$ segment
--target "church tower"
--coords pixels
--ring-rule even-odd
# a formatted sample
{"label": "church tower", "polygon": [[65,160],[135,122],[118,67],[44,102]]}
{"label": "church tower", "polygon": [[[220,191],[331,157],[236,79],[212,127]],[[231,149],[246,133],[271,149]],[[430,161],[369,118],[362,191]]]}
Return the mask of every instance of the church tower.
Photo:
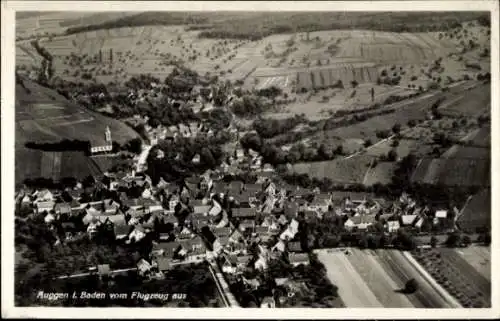
{"label": "church tower", "polygon": [[105,134],[105,138],[107,143],[110,144],[112,143],[111,132],[109,128],[109,126],[107,126],[106,129]]}

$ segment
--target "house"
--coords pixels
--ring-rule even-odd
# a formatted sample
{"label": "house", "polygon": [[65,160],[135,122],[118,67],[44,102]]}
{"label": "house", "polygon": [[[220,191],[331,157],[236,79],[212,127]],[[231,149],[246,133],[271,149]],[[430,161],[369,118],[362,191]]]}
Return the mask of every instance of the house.
{"label": "house", "polygon": [[193,238],[195,234],[187,227],[185,225],[181,230],[177,232],[177,239],[180,240],[189,239]]}
{"label": "house", "polygon": [[180,201],[179,195],[177,194],[171,194],[168,205],[169,206],[168,210],[173,211],[175,211],[175,207]]}
{"label": "house", "polygon": [[236,229],[230,234],[229,238],[229,242],[232,243],[238,243],[243,241],[244,240],[244,236],[243,235],[240,231],[241,230]]}
{"label": "house", "polygon": [[229,237],[231,234],[231,228],[229,227],[221,227],[219,228],[215,228],[213,231],[214,235],[218,237]]}
{"label": "house", "polygon": [[323,212],[323,213],[328,211],[331,205],[333,205],[332,201],[331,200],[331,196],[327,194],[318,194],[314,197],[313,201],[307,204],[307,209],[313,211],[319,211]]}
{"label": "house", "polygon": [[132,227],[126,224],[113,224],[113,227],[116,239],[123,239],[128,238],[129,232],[130,234]]}
{"label": "house", "polygon": [[240,162],[244,160],[245,157],[245,153],[243,149],[241,148],[237,148],[234,153],[234,158],[238,161]]}
{"label": "house", "polygon": [[277,200],[275,196],[273,195],[269,195],[267,196],[266,196],[265,200],[260,209],[262,213],[264,213],[268,214],[272,213],[275,208],[276,208]]}
{"label": "house", "polygon": [[113,215],[117,213],[120,207],[120,204],[119,204],[113,200],[109,199],[103,201],[103,207],[104,213],[109,215]]}
{"label": "house", "polygon": [[[261,183],[259,184],[265,183],[271,179],[276,175],[272,172],[259,171],[258,173],[257,171],[257,179],[256,183]],[[253,164],[252,163],[251,168],[253,167]]]}
{"label": "house", "polygon": [[303,212],[304,218],[307,221],[313,221],[322,217],[320,213],[319,213],[315,210],[306,210]]}
{"label": "house", "polygon": [[164,242],[160,243],[153,243],[153,247],[151,252],[152,256],[159,257],[161,256],[172,259],[177,252],[180,248],[181,245],[177,242]]}
{"label": "house", "polygon": [[243,270],[247,267],[250,262],[252,258],[250,255],[240,255],[236,257],[237,261],[237,266],[238,270],[242,271]]}
{"label": "house", "polygon": [[251,220],[245,220],[241,222],[240,223],[238,227],[242,232],[249,231],[250,231],[253,233],[255,226],[255,221]]}
{"label": "house", "polygon": [[291,265],[294,266],[298,266],[302,264],[304,265],[308,265],[310,264],[309,255],[306,253],[290,253],[289,256],[289,260]]}
{"label": "house", "polygon": [[278,223],[283,226],[288,224],[289,220],[283,213],[278,219]]}
{"label": "house", "polygon": [[192,158],[191,162],[196,165],[200,164],[201,160],[201,158],[199,154],[197,154]]}
{"label": "house", "polygon": [[415,227],[419,229],[422,228],[423,223],[425,222],[425,218],[424,217],[420,217],[416,222],[414,225]]}
{"label": "house", "polygon": [[268,269],[268,265],[267,260],[264,256],[265,255],[259,255],[259,256],[255,263],[254,262],[254,267],[255,269],[260,271],[264,271]]}
{"label": "house", "polygon": [[111,270],[109,264],[99,264],[97,267],[97,272],[100,277],[104,276],[108,276],[111,272]]}
{"label": "house", "polygon": [[32,194],[35,198],[34,202],[32,203],[36,204],[40,202],[54,201],[55,199],[53,193],[47,189],[44,189],[39,191],[34,191],[36,192]]}
{"label": "house", "polygon": [[71,205],[68,203],[56,203],[54,207],[54,212],[59,215],[71,215]]}
{"label": "house", "polygon": [[348,230],[352,230],[356,228],[360,230],[365,230],[371,225],[375,223],[375,215],[358,215],[351,217],[344,223],[344,227]]}
{"label": "house", "polygon": [[435,213],[435,217],[439,219],[446,219],[447,217],[447,211],[445,210],[437,210]]}
{"label": "house", "polygon": [[284,241],[283,240],[279,240],[271,249],[271,252],[285,252],[286,248],[286,245]]}
{"label": "house", "polygon": [[254,233],[257,235],[262,235],[269,234],[270,232],[269,226],[264,226],[260,225],[262,226],[256,226],[254,230]]}
{"label": "house", "polygon": [[220,204],[216,201],[213,201],[213,204],[211,208],[208,212],[208,215],[213,217],[218,216],[222,213],[222,208]]}
{"label": "house", "polygon": [[283,240],[291,240],[294,238],[298,231],[298,221],[294,219],[292,219],[287,228],[280,236],[280,239]]}
{"label": "house", "polygon": [[302,252],[302,247],[300,243],[300,242],[296,241],[298,242],[289,242],[287,245],[287,250],[290,252]]}
{"label": "house", "polygon": [[135,227],[129,235],[128,239],[129,241],[138,242],[143,239],[146,235],[146,231],[145,230],[142,226],[138,225],[135,226]]}
{"label": "house", "polygon": [[94,217],[88,225],[87,228],[87,233],[91,236],[95,235],[96,234],[99,227],[102,223],[97,219],[95,218]]}
{"label": "house", "polygon": [[194,213],[208,213],[209,211],[212,207],[210,204],[207,204],[207,200],[191,200],[189,204],[190,205],[193,207],[194,211]]}
{"label": "house", "polygon": [[249,219],[253,219],[255,218],[257,214],[255,209],[250,207],[251,208],[234,208],[232,212],[232,216],[233,218],[237,218],[241,220]]}
{"label": "house", "polygon": [[277,191],[276,186],[272,181],[268,181],[265,185],[264,183],[264,192],[268,195],[275,195],[276,191]]}
{"label": "house", "polygon": [[265,163],[262,168],[262,171],[265,172],[274,172],[274,169],[272,165],[268,163]]}
{"label": "house", "polygon": [[202,248],[198,248],[194,249],[189,252],[188,253],[186,257],[186,261],[194,263],[201,262],[206,258],[207,254],[207,252],[205,248],[204,247]]}
{"label": "house", "polygon": [[417,215],[402,215],[401,218],[401,224],[404,226],[409,226],[413,225],[413,224],[417,218]]}
{"label": "house", "polygon": [[36,208],[38,213],[48,212],[54,209],[55,203],[54,201],[50,200],[46,201],[40,201],[35,203]]}
{"label": "house", "polygon": [[263,298],[260,305],[260,308],[274,308],[276,307],[276,303],[274,298],[271,296],[267,296]]}
{"label": "house", "polygon": [[50,224],[54,222],[55,220],[55,216],[53,214],[49,213],[45,215],[44,220],[46,224]]}
{"label": "house", "polygon": [[150,271],[152,267],[152,266],[150,263],[143,259],[141,259],[137,264],[137,268],[138,274],[142,276],[146,276]]}
{"label": "house", "polygon": [[400,227],[400,225],[399,221],[387,221],[385,225],[386,229],[388,233],[394,233],[398,231]]}
{"label": "house", "polygon": [[236,255],[223,255],[224,261],[224,262],[222,265],[222,269],[223,273],[234,274],[237,272],[237,259]]}

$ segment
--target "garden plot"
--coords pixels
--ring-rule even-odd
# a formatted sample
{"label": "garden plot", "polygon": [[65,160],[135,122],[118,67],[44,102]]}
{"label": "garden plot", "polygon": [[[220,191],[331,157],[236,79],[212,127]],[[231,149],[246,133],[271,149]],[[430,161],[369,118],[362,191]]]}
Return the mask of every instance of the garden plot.
{"label": "garden plot", "polygon": [[374,159],[373,157],[365,156],[358,156],[348,159],[336,159],[328,161],[297,163],[292,165],[292,171],[297,174],[307,174],[311,177],[314,177],[319,179],[328,178],[336,183],[356,184],[360,184],[362,183],[371,163]]}
{"label": "garden plot", "polygon": [[491,282],[477,271],[454,249],[442,248],[438,249],[431,249],[412,254],[417,260],[433,277],[440,284],[466,308],[486,308],[491,306]]}

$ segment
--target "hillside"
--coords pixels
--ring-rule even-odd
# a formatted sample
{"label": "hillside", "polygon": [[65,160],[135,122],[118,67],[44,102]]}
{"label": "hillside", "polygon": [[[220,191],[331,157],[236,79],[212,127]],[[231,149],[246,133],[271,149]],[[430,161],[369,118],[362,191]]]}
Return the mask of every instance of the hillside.
{"label": "hillside", "polygon": [[28,80],[24,80],[24,89],[20,84],[16,85],[15,103],[16,111],[16,149],[15,153],[16,161],[16,182],[20,182],[26,178],[44,177],[56,179],[66,176],[73,176],[80,177],[96,173],[100,169],[93,161],[81,152],[46,152],[25,148],[26,142],[49,143],[56,143],[64,139],[90,141],[97,143],[104,143],[104,131],[109,125],[114,140],[121,144],[138,136],[135,131],[118,121],[90,111],[71,102],[52,90],[41,86]]}

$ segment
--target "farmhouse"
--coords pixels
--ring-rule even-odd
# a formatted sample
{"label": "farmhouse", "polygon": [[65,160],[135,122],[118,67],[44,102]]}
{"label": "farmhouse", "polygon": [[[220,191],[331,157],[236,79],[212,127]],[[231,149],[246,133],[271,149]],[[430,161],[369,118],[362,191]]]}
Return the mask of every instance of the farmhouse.
{"label": "farmhouse", "polygon": [[374,215],[359,215],[351,217],[344,223],[344,227],[349,230],[353,230],[355,228],[362,230],[363,230],[367,229],[370,225],[374,224],[376,220]]}
{"label": "farmhouse", "polygon": [[302,264],[304,265],[308,265],[310,264],[309,255],[306,253],[290,253],[289,256],[289,260],[291,265],[296,266],[298,266]]}

